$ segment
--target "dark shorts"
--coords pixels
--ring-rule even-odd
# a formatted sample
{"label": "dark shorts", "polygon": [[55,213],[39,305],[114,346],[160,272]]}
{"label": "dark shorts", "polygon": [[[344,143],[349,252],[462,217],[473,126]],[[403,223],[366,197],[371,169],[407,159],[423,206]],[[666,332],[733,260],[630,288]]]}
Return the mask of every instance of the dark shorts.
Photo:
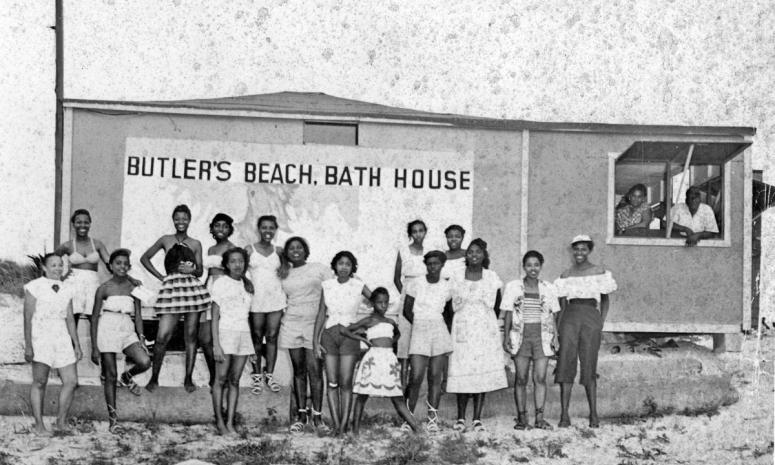
{"label": "dark shorts", "polygon": [[596,381],[597,371],[598,354],[600,347],[603,322],[595,299],[571,299],[563,313],[559,328],[559,336],[560,348],[555,379],[555,383],[573,383],[577,372],[577,360],[580,367],[580,384],[587,386],[590,383]]}
{"label": "dark shorts", "polygon": [[341,325],[336,325],[324,330],[321,337],[321,345],[326,351],[326,355],[331,355],[335,356],[342,355],[360,355],[360,341],[345,336],[341,331],[344,327]]}
{"label": "dark shorts", "polygon": [[523,357],[535,360],[537,359],[546,357],[543,350],[541,334],[541,323],[531,323],[523,325],[522,341],[518,351],[515,356],[518,357]]}

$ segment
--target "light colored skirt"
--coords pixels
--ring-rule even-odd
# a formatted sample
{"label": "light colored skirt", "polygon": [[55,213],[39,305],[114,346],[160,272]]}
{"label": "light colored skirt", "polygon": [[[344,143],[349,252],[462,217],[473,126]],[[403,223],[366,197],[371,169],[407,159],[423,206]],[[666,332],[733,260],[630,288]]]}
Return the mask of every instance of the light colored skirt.
{"label": "light colored skirt", "polygon": [[455,313],[452,328],[452,337],[453,351],[450,357],[446,391],[452,393],[477,393],[488,392],[508,387],[505,371],[504,360],[502,350],[502,339],[496,318],[491,308],[470,306]]}
{"label": "light colored skirt", "polygon": [[402,389],[400,377],[400,366],[397,358],[391,348],[373,347],[368,350],[359,363],[355,373],[353,385],[353,393],[378,397],[393,397],[402,396]]}

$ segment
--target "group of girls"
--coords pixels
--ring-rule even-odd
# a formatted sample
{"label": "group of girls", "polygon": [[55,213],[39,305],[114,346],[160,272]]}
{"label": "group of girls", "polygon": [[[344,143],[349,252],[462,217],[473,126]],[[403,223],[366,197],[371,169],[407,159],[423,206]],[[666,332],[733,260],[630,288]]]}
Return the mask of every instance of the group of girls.
{"label": "group of girls", "polygon": [[[293,371],[292,402],[298,408],[289,430],[295,434],[308,428],[330,429],[322,420],[323,370],[332,425],[338,434],[351,429],[357,435],[364,406],[369,396],[389,397],[404,422],[402,429],[419,430],[413,415],[423,380],[427,375],[427,432],[439,431],[438,410],[442,392],[457,394],[457,419],[452,428],[465,431],[468,400],[473,400],[472,430],[483,431],[482,414],[486,393],[507,387],[502,350],[511,354],[516,364],[515,398],[518,414],[515,429],[527,428],[526,387],[531,361],[533,365],[535,428],[549,428],[543,414],[548,357],[560,350],[556,381],[561,384],[561,426],[569,426],[568,408],[577,359],[581,361],[581,383],[587,390],[590,426],[597,426],[595,373],[602,325],[608,310],[607,294],[617,289],[611,273],[587,261],[594,244],[588,236],[577,236],[572,242],[574,265],[552,284],[539,279],[543,255],[532,250],[523,257],[524,278],[503,285],[496,273],[488,269],[490,260],[486,242],[476,238],[463,250],[464,229],[456,224],[445,229],[448,251],[425,250],[426,224],[418,219],[408,224],[409,243],[399,249],[393,276],[401,299],[391,305],[389,292],[380,286],[372,291],[357,277],[358,259],[348,251],[337,252],[329,266],[307,262],[311,250],[305,238],[291,237],[282,248],[272,245],[278,225],[274,216],[262,216],[258,221],[259,241],[242,249],[230,242],[234,221],[223,212],[214,217],[209,229],[215,241],[203,261],[201,243],[187,235],[192,212],[183,204],[173,211],[174,234],[162,236],[140,258],[146,270],[163,282],[154,307],[160,320],[151,361],[145,345],[140,308],[141,284],[129,276],[129,250],[119,249],[108,256],[103,244],[88,236],[91,219],[87,211],[77,210],[71,220],[77,235],[43,260],[44,277],[25,286],[25,358],[34,364],[31,401],[38,431],[45,432],[40,414],[49,368],[57,368],[63,382],[57,426],[62,428],[77,380],[74,363],[81,357],[74,313],[91,314],[92,361],[101,363],[111,429],[117,425],[115,397],[117,383],[139,395],[134,377],[153,366],[147,390],[154,391],[168,343],[177,322],[183,316],[186,353],[185,388],[194,391],[192,375],[197,345],[202,347],[207,363],[217,428],[221,434],[233,434],[240,376],[249,357],[256,357],[250,382],[253,393],[280,389],[273,377],[278,347],[289,351]],[[94,281],[73,270],[94,273],[102,257],[113,277],[95,288]],[[118,377],[115,354],[122,351],[134,365]],[[165,250],[165,276],[154,267],[150,260],[159,250]],[[364,298],[370,299],[373,312],[359,322],[356,318]],[[63,263],[60,253],[68,257],[72,275],[62,283]],[[497,318],[504,311],[506,336],[502,344]],[[261,357],[266,358],[266,371],[261,370]],[[205,283],[198,279],[207,271]]]}

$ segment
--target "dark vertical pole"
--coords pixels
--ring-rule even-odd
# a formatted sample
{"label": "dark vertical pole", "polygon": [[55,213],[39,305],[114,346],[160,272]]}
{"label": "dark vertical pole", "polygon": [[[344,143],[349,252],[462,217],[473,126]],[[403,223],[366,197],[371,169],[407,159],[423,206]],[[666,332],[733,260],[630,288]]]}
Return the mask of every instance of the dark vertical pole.
{"label": "dark vertical pole", "polygon": [[63,149],[63,66],[64,62],[63,45],[63,0],[55,0],[55,92],[56,96],[55,131],[55,183],[54,238],[54,248],[61,242],[62,199]]}

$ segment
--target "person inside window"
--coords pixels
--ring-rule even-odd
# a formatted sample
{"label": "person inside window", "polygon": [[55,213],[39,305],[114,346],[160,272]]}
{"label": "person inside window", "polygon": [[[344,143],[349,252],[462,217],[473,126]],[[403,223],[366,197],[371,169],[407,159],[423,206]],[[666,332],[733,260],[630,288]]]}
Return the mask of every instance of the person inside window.
{"label": "person inside window", "polygon": [[694,246],[701,240],[715,237],[719,231],[712,208],[708,205],[701,202],[701,192],[699,188],[695,187],[690,187],[686,193],[686,202],[675,205],[671,212],[671,216],[673,223],[673,231],[677,231],[682,236],[686,236],[686,246]]}
{"label": "person inside window", "polygon": [[638,233],[638,229],[647,229],[652,219],[652,213],[649,205],[647,201],[647,190],[645,185],[641,184],[635,184],[622,199],[616,210],[616,231],[617,235],[633,235]]}

